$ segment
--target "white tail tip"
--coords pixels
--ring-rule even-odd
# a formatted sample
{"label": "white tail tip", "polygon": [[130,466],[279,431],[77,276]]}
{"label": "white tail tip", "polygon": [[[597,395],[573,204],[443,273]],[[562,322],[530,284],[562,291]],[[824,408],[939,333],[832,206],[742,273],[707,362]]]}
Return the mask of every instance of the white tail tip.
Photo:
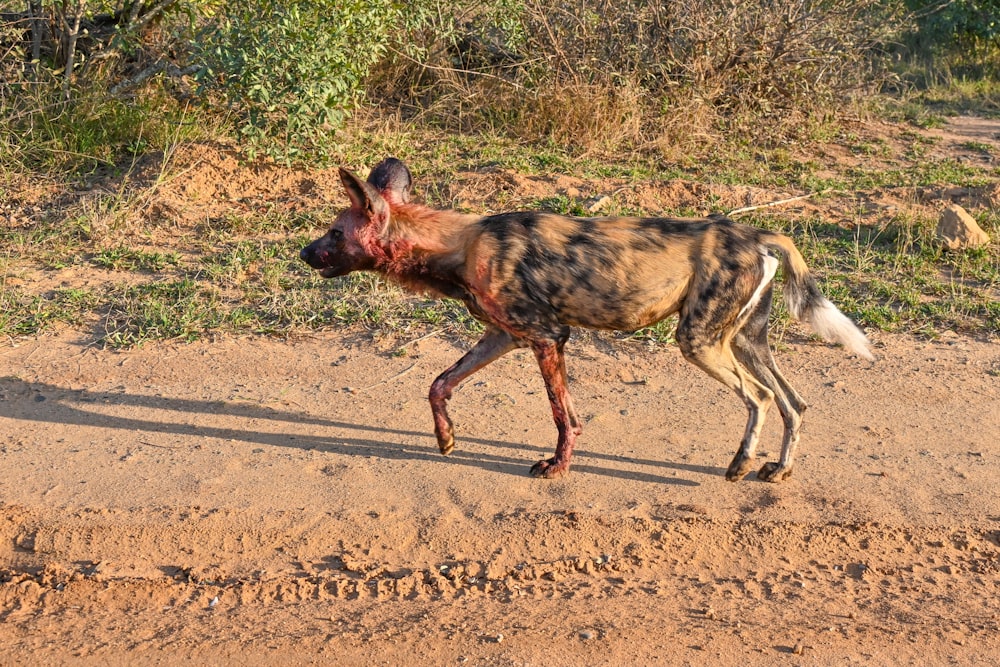
{"label": "white tail tip", "polygon": [[811,311],[808,323],[819,336],[826,340],[842,344],[848,351],[868,360],[874,359],[869,347],[869,341],[863,332],[847,317],[828,300],[823,299],[822,303]]}

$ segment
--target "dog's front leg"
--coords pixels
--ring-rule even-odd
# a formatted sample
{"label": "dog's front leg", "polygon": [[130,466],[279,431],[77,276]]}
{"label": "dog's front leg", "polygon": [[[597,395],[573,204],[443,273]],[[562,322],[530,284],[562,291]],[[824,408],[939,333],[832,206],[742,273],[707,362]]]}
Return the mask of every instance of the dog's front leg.
{"label": "dog's front leg", "polygon": [[576,438],[583,431],[575,412],[568,388],[568,382],[563,351],[565,336],[558,341],[532,341],[532,347],[544,379],[553,415],[558,431],[558,440],[554,458],[536,463],[531,470],[531,474],[536,477],[551,478],[561,477],[568,472]]}
{"label": "dog's front leg", "polygon": [[429,394],[429,399],[435,424],[435,432],[441,454],[448,455],[454,448],[453,424],[447,413],[446,403],[451,397],[455,387],[471,375],[506,353],[525,345],[506,332],[491,326],[477,344],[456,363],[441,374],[432,384]]}

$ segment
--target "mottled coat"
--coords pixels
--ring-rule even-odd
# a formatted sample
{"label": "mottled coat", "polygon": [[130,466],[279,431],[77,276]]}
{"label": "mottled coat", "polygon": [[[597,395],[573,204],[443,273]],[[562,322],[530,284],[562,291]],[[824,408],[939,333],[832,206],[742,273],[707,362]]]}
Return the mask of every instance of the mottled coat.
{"label": "mottled coat", "polygon": [[535,476],[554,477],[567,473],[580,426],[568,390],[563,349],[572,326],[631,331],[678,313],[677,341],[685,357],[740,395],[749,410],[747,429],[726,476],[734,482],[749,473],[765,412],[776,401],[785,425],[781,458],[758,471],[758,478],[777,482],[789,475],[805,403],[788,384],[774,362],[767,340],[767,327],[777,263],[770,250],[778,250],[783,258],[786,300],[793,316],[810,324],[823,338],[844,344],[851,352],[870,358],[865,336],[822,295],[797,249],[786,236],[736,223],[720,215],[699,219],[613,217],[579,218],[540,212],[517,212],[484,217],[436,210],[410,202],[411,174],[401,162],[390,157],[375,167],[365,182],[343,169],[340,173],[352,206],[341,213],[327,234],[302,250],[301,258],[327,278],[359,270],[378,271],[408,288],[458,299],[488,328],[483,337],[466,355],[434,381],[429,394],[440,450],[447,455],[454,447],[453,428],[445,407],[455,387],[473,373],[513,348],[531,347],[545,381],[559,436],[555,456],[532,467]]}

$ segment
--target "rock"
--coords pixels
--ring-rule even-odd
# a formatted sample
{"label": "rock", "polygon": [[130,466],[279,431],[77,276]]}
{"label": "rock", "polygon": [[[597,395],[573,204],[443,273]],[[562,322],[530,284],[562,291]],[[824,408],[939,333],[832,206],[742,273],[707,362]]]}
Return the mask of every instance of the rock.
{"label": "rock", "polygon": [[937,236],[948,250],[959,250],[981,246],[990,242],[990,237],[979,227],[974,218],[970,215],[960,206],[953,204],[945,208],[940,216],[937,228]]}

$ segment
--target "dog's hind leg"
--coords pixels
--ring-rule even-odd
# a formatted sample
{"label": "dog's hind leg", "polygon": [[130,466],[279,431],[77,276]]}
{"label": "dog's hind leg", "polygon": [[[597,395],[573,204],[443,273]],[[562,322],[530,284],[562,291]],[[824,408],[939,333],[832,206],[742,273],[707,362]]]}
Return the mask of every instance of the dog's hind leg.
{"label": "dog's hind leg", "polygon": [[531,346],[534,352],[544,379],[549,400],[558,432],[558,441],[554,457],[537,463],[532,467],[531,474],[536,477],[551,478],[560,477],[568,472],[576,439],[583,430],[575,411],[568,389],[568,382],[564,354],[564,346],[570,332],[566,329],[557,340],[546,339],[532,341]]}
{"label": "dog's hind leg", "polygon": [[[769,388],[774,394],[776,403],[784,423],[784,430],[781,454],[778,462],[767,462],[758,472],[758,478],[764,481],[777,482],[786,479],[791,473],[803,413],[808,405],[789,384],[776,365],[768,343],[767,327],[773,289],[769,287],[733,341],[733,348],[739,362],[762,384]],[[745,452],[741,445],[727,472],[727,479],[734,481],[749,472],[753,465],[752,453]]]}
{"label": "dog's hind leg", "polygon": [[457,362],[436,378],[430,388],[429,399],[435,424],[435,430],[440,452],[446,455],[454,449],[454,439],[453,424],[447,413],[446,403],[451,398],[454,388],[468,377],[513,349],[524,347],[525,343],[513,337],[508,333],[491,326],[479,341]]}
{"label": "dog's hind leg", "polygon": [[685,358],[737,393],[746,405],[748,412],[748,419],[745,432],[736,456],[727,470],[726,477],[729,481],[737,481],[750,471],[762,427],[768,410],[774,399],[775,393],[759,381],[737,361],[725,331],[713,332],[704,328],[702,324],[687,314],[682,317],[677,330],[677,338],[680,349]]}

